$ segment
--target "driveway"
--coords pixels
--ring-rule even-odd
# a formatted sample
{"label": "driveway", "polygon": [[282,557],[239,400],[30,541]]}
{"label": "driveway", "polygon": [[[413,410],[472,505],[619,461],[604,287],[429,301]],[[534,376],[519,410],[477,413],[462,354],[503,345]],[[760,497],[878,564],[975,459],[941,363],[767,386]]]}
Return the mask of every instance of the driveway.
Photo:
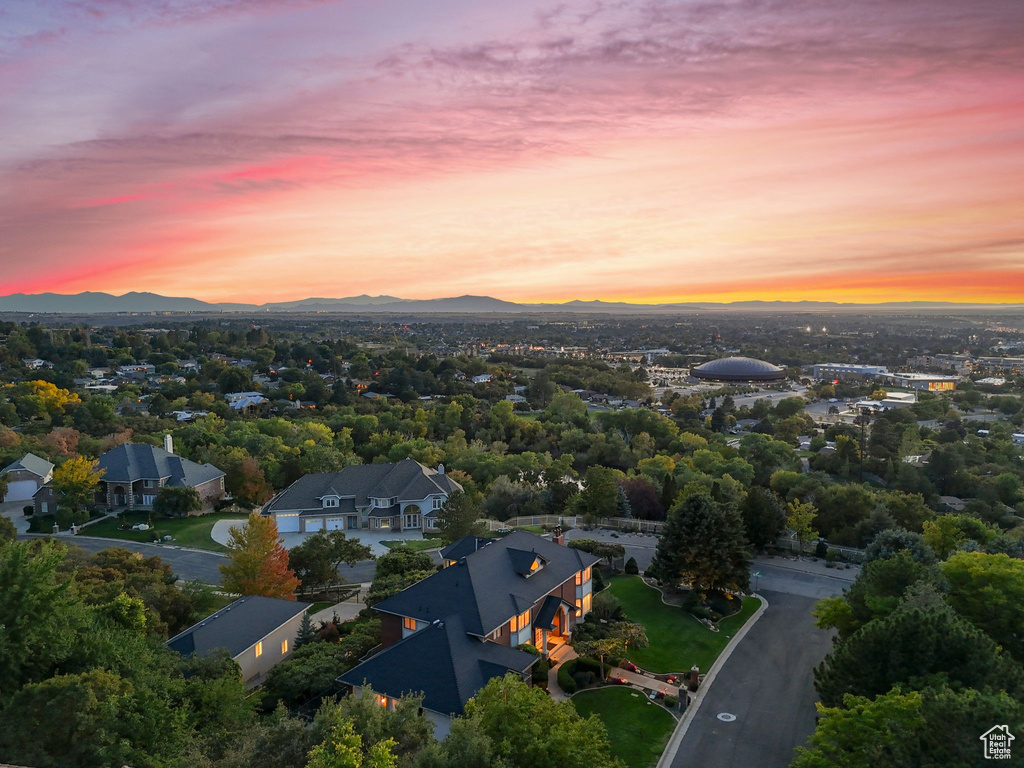
{"label": "driveway", "polygon": [[[840,593],[856,576],[858,569],[837,571],[824,568],[821,564],[784,558],[767,558],[756,561],[753,570],[760,573],[759,591],[770,605],[741,641],[719,671],[686,733],[670,768],[733,768],[738,765],[753,768],[785,768],[792,762],[795,747],[804,744],[815,725],[817,695],[813,686],[813,669],[831,649],[831,633],[817,629],[810,612],[818,598]],[[736,717],[727,723],[717,717],[724,712]]]}
{"label": "driveway", "polygon": [[11,519],[14,524],[16,529],[19,534],[27,533],[29,526],[29,518],[25,518],[23,510],[26,505],[26,501],[17,501],[13,502],[0,503],[0,514]]}
{"label": "driveway", "polygon": [[[388,552],[388,548],[383,545],[382,541],[409,540],[419,540],[423,538],[421,531],[373,531],[366,529],[344,530],[348,538],[358,540],[365,545],[369,546],[374,556],[380,556]],[[227,545],[230,535],[230,528],[235,525],[246,525],[235,520],[220,520],[215,523],[211,532],[213,540],[223,545]],[[285,532],[281,534],[281,540],[287,550],[302,544],[312,533]],[[442,542],[438,541],[438,547],[442,547]]]}

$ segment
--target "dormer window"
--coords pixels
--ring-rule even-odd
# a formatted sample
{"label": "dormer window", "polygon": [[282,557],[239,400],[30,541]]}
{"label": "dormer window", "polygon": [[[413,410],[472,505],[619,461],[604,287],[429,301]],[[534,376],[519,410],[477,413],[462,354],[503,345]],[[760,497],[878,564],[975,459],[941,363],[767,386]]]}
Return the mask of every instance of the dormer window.
{"label": "dormer window", "polygon": [[339,507],[339,498],[335,496],[328,496],[323,498],[323,508]]}
{"label": "dormer window", "polygon": [[432,509],[437,510],[441,509],[445,500],[441,497],[432,497]]}

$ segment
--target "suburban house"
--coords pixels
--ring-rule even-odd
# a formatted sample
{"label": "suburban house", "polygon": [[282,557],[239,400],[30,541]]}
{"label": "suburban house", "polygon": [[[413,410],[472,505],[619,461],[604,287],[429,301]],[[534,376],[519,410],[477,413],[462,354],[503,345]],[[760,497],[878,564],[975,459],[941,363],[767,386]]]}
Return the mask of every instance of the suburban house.
{"label": "suburban house", "polygon": [[[124,507],[130,510],[151,507],[160,488],[165,486],[195,488],[207,508],[225,497],[224,472],[209,464],[199,464],[174,454],[171,435],[165,435],[164,449],[146,444],[124,443],[102,455],[97,466],[103,471],[97,501],[111,509]],[[55,511],[57,499],[50,484],[39,489],[34,498],[37,514],[46,514]]]}
{"label": "suburban house", "polygon": [[410,458],[396,463],[348,466],[337,472],[305,475],[273,498],[263,509],[263,514],[275,517],[279,532],[313,532],[323,530],[369,528],[375,530],[437,530],[436,515],[451,494],[462,489],[461,485],[445,474],[443,464],[432,470]]}
{"label": "suburban house", "polygon": [[235,411],[241,414],[248,416],[264,415],[269,411],[270,403],[260,392],[240,392],[224,395],[229,406]]}
{"label": "suburban house", "polygon": [[51,479],[54,467],[52,463],[29,452],[20,459],[10,464],[0,471],[0,476],[7,479],[7,491],[1,500],[5,502],[24,501],[31,501],[36,492]]}
{"label": "suburban house", "polygon": [[182,655],[206,656],[218,649],[224,649],[240,666],[243,680],[249,685],[256,685],[270,669],[292,654],[302,617],[310,607],[310,603],[258,596],[247,596],[239,599],[170,639],[166,646]]}
{"label": "suburban house", "polygon": [[364,686],[372,690],[384,707],[394,707],[394,701],[407,693],[423,693],[423,711],[435,724],[435,734],[440,738],[448,733],[452,719],[462,713],[465,703],[492,678],[514,672],[526,680],[537,657],[516,647],[530,643],[548,657],[569,641],[572,629],[592,608],[592,569],[598,557],[561,545],[562,538],[552,541],[521,531],[484,545],[472,535],[441,551],[447,567],[374,606],[381,619],[382,650],[337,679],[360,696]]}

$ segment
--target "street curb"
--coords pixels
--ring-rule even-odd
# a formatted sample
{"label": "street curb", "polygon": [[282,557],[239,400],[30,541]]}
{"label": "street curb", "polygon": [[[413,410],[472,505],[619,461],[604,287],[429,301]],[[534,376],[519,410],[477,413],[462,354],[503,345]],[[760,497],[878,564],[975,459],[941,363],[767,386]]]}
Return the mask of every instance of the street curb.
{"label": "street curb", "polygon": [[730,641],[711,667],[692,702],[687,708],[685,713],[672,734],[655,768],[669,768],[675,759],[686,733],[704,698],[721,669],[739,643],[751,628],[769,607],[768,601],[761,595],[754,593],[761,602],[761,606],[750,618]]}

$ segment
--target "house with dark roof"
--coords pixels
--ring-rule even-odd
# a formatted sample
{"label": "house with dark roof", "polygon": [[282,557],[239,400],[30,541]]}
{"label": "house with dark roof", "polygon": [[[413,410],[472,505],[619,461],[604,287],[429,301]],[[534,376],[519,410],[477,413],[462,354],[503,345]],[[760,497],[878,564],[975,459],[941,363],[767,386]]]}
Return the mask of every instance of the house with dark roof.
{"label": "house with dark roof", "polygon": [[54,467],[53,463],[28,452],[25,456],[0,470],[0,475],[7,480],[7,492],[0,500],[4,502],[23,501],[30,501],[38,490],[50,480]]}
{"label": "house with dark roof", "polygon": [[305,475],[274,497],[263,509],[263,514],[275,517],[279,532],[313,532],[323,530],[368,528],[374,530],[437,530],[436,515],[451,494],[463,488],[446,474],[443,465],[431,469],[410,458],[396,463],[348,466],[337,472]]}
{"label": "house with dark roof", "polygon": [[174,454],[172,436],[166,435],[163,448],[146,444],[124,443],[100,456],[98,468],[103,471],[98,501],[112,509],[125,507],[130,510],[151,507],[161,486],[195,488],[207,509],[225,496],[224,478],[225,473],[211,464],[200,464]]}
{"label": "house with dark roof", "polygon": [[372,690],[384,706],[393,708],[395,700],[408,693],[422,693],[424,713],[433,720],[437,737],[446,735],[452,719],[461,714],[467,701],[490,680],[512,672],[526,678],[538,656],[516,648],[529,643],[549,657],[568,643],[572,629],[592,608],[592,570],[599,558],[522,531],[484,545],[471,535],[441,551],[447,567],[374,606],[381,619],[381,651],[337,678],[360,696],[364,688]]}
{"label": "house with dark roof", "polygon": [[270,669],[293,652],[301,621],[311,604],[303,602],[258,596],[246,596],[239,599],[170,639],[166,646],[182,655],[206,656],[218,649],[224,649],[240,666],[243,680],[249,685],[258,684]]}

